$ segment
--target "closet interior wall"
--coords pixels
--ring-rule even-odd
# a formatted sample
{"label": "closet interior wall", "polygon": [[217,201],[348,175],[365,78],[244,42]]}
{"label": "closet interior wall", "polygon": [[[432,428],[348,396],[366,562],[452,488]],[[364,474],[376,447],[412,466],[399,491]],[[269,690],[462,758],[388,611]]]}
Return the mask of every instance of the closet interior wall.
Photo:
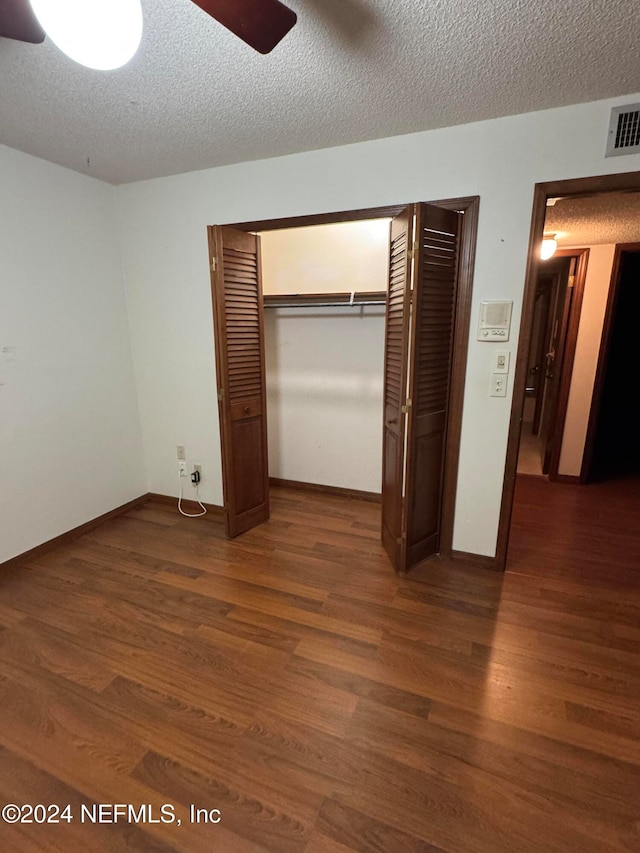
{"label": "closet interior wall", "polygon": [[[265,331],[269,461],[269,476],[280,479],[380,493],[381,483],[384,340],[385,305],[353,307],[346,305],[265,308]],[[341,294],[387,290],[389,219],[323,225],[261,232],[263,284],[264,297],[289,295],[294,303],[296,294]]]}

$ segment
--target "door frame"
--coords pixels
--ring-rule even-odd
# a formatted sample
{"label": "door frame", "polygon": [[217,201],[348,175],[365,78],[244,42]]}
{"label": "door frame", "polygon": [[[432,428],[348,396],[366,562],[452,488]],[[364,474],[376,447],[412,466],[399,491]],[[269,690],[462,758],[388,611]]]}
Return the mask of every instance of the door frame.
{"label": "door frame", "polygon": [[496,553],[493,563],[494,568],[504,571],[506,567],[516,481],[518,455],[525,393],[527,365],[536,288],[539,252],[544,231],[547,199],[551,197],[589,195],[596,193],[622,191],[640,191],[640,171],[537,183],[534,189],[527,264],[519,336],[505,466],[501,507],[499,519]]}
{"label": "door frame", "polygon": [[616,244],[608,294],[595,378],[591,402],[580,477],[581,484],[586,484],[589,480],[595,446],[595,441],[602,399],[615,313],[617,304],[619,290],[621,269],[621,258],[624,251],[640,252],[640,242]]}
{"label": "door frame", "polygon": [[[480,200],[479,195],[439,200],[429,200],[428,204],[463,212],[461,236],[452,365],[448,420],[446,434],[446,446],[443,487],[440,555],[444,558],[456,557],[452,547],[460,448],[466,367],[470,328],[472,295]],[[234,229],[257,232],[324,224],[394,217],[415,201],[377,207],[236,223],[225,223]]]}

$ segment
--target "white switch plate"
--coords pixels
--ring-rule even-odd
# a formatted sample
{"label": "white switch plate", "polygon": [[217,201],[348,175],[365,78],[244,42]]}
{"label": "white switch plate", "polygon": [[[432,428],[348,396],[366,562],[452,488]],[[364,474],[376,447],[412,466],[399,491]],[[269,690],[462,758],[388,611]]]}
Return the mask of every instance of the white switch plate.
{"label": "white switch plate", "polygon": [[492,369],[493,373],[502,373],[506,374],[509,372],[510,352],[498,350],[493,355],[493,365]]}
{"label": "white switch plate", "polygon": [[492,373],[491,378],[490,397],[506,397],[507,389],[507,376],[503,373]]}
{"label": "white switch plate", "polygon": [[177,445],[177,459],[180,460],[184,460],[186,459],[185,452],[185,447],[181,445]]}

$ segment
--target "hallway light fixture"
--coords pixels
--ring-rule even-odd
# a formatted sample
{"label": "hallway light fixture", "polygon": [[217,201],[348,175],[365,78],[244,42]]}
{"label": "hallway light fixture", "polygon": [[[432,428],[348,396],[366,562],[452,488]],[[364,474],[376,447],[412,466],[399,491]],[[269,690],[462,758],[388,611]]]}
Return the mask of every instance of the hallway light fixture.
{"label": "hallway light fixture", "polygon": [[122,67],[134,56],[140,44],[143,26],[143,20],[140,0],[30,0],[33,11],[46,34],[62,52],[75,61],[89,68],[100,70],[112,70]]}
{"label": "hallway light fixture", "polygon": [[549,260],[555,253],[558,246],[555,234],[545,234],[542,241],[540,255],[541,260]]}

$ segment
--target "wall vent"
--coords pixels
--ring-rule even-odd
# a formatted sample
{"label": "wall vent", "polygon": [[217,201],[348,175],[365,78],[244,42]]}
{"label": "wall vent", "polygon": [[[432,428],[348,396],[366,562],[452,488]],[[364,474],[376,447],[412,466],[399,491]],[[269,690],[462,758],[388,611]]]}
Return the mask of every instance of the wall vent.
{"label": "wall vent", "polygon": [[640,153],[640,104],[631,104],[612,108],[607,142],[606,157],[636,153]]}

